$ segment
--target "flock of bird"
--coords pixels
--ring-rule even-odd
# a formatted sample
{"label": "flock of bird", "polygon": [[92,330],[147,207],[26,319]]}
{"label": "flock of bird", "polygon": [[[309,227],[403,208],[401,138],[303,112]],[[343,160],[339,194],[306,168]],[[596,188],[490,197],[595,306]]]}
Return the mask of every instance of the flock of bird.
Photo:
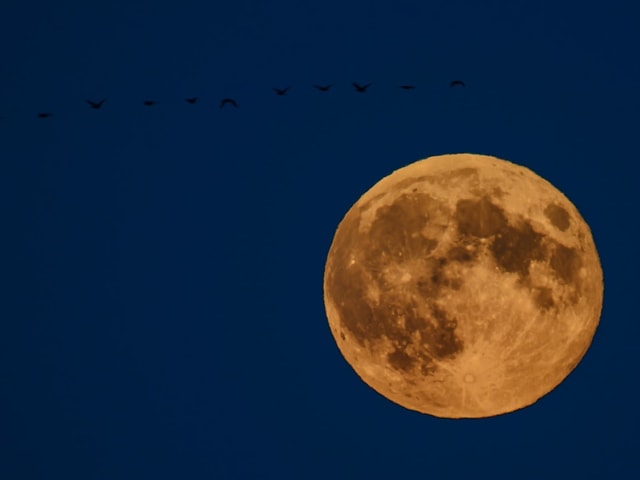
{"label": "flock of bird", "polygon": [[[223,108],[228,105],[238,109],[238,102],[233,98],[226,97],[221,100],[219,104],[219,108]],[[85,100],[91,109],[101,109],[107,99],[104,98],[98,101]],[[359,84],[352,81],[352,87],[359,93],[365,93],[372,83],[364,84]],[[280,88],[272,87],[275,94],[279,96],[285,96],[292,86],[288,86],[284,88]],[[333,84],[325,85],[313,85],[313,88],[321,92],[327,92],[332,88]],[[465,83],[461,80],[452,80],[449,85],[451,88],[458,87],[465,87]],[[408,84],[403,84],[398,87],[404,90],[414,90],[417,86]],[[37,118],[48,118],[54,115],[50,112],[39,112]],[[144,100],[143,103],[144,106],[151,107],[159,102],[152,100]],[[198,102],[198,97],[189,97],[184,100],[190,104],[194,104]]]}

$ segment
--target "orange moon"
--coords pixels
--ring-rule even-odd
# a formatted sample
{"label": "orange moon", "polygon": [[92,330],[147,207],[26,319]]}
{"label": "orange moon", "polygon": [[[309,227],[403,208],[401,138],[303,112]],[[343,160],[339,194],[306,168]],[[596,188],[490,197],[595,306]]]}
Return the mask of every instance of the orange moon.
{"label": "orange moon", "polygon": [[324,301],[330,329],[341,353],[362,380],[381,395],[408,409],[444,418],[478,418],[495,416],[527,407],[557,387],[579,363],[590,346],[599,322],[603,300],[603,273],[590,228],[575,207],[559,190],[529,169],[495,157],[473,154],[431,156],[400,169],[379,181],[352,206],[339,224],[327,256],[324,274]]}

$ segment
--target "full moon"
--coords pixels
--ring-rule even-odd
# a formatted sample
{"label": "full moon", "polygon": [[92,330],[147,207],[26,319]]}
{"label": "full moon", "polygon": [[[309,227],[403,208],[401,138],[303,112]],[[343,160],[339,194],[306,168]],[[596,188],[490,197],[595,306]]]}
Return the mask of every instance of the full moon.
{"label": "full moon", "polygon": [[508,413],[531,405],[558,386],[578,364],[590,346],[600,319],[603,300],[603,273],[590,228],[574,205],[553,185],[525,167],[490,156],[471,154],[433,156],[401,168],[378,182],[351,207],[339,224],[327,257],[324,274],[324,301],[330,329],[341,353],[362,380],[381,395],[408,409],[444,418],[482,418]]}

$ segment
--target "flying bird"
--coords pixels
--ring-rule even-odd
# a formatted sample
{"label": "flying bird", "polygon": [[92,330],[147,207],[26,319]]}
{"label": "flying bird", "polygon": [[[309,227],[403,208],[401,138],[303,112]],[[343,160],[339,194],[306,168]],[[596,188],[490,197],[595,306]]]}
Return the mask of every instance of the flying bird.
{"label": "flying bird", "polygon": [[400,85],[400,88],[404,90],[412,90],[416,88],[416,86],[414,85]]}
{"label": "flying bird", "polygon": [[142,103],[146,106],[152,106],[157,103],[156,101],[148,100],[147,100]]}
{"label": "flying bird", "polygon": [[330,85],[313,85],[313,87],[322,92],[327,92],[332,86],[332,84],[328,84]]}
{"label": "flying bird", "polygon": [[199,97],[189,97],[191,98],[186,98],[185,101],[190,104],[195,104],[197,102],[198,98]]}
{"label": "flying bird", "polygon": [[274,87],[273,89],[277,95],[282,96],[284,96],[291,87],[289,86],[286,87],[282,89],[279,89]]}
{"label": "flying bird", "polygon": [[461,86],[461,87],[465,87],[465,83],[463,81],[459,80],[455,80],[450,82],[450,87]]}
{"label": "flying bird", "polygon": [[373,84],[371,83],[364,85],[359,85],[358,83],[352,82],[353,87],[355,88],[357,92],[362,93],[366,92],[366,90]]}
{"label": "flying bird", "polygon": [[104,103],[106,99],[103,98],[103,99],[97,102],[95,102],[91,100],[86,100],[86,103],[89,104],[90,108],[95,109],[100,109]]}
{"label": "flying bird", "polygon": [[237,103],[234,99],[230,98],[225,98],[221,100],[220,104],[220,108],[222,108],[227,104],[229,104],[236,108],[238,108],[238,104]]}
{"label": "flying bird", "polygon": [[53,116],[53,114],[52,113],[48,113],[42,112],[37,114],[38,118],[47,118]]}

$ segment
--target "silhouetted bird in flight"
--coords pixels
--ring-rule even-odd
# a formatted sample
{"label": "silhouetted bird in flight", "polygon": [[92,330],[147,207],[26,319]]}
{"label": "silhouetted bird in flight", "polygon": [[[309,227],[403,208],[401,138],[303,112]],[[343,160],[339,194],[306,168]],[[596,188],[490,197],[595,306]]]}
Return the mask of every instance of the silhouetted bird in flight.
{"label": "silhouetted bird in flight", "polygon": [[47,118],[53,116],[53,114],[51,113],[47,113],[41,112],[43,113],[38,113],[38,118]]}
{"label": "silhouetted bird in flight", "polygon": [[237,108],[238,108],[238,104],[237,103],[234,99],[230,98],[225,98],[221,100],[220,104],[220,108],[222,108],[227,104],[229,104]]}
{"label": "silhouetted bird in flight", "polygon": [[103,99],[97,102],[95,102],[91,100],[86,100],[86,103],[88,103],[91,109],[100,109],[104,103],[106,99],[103,98]]}
{"label": "silhouetted bird in flight", "polygon": [[330,85],[313,85],[313,87],[320,91],[325,92],[327,92],[332,86],[332,84],[328,84]]}
{"label": "silhouetted bird in flight", "polygon": [[284,96],[291,87],[289,86],[286,87],[282,89],[279,89],[274,87],[273,89],[277,95],[282,96]]}
{"label": "silhouetted bird in flight", "polygon": [[355,88],[357,92],[362,93],[366,92],[366,90],[373,84],[371,83],[364,85],[359,85],[358,83],[352,82],[353,87]]}
{"label": "silhouetted bird in flight", "polygon": [[400,88],[404,90],[412,90],[416,88],[416,86],[412,85],[400,85]]}
{"label": "silhouetted bird in flight", "polygon": [[152,106],[156,104],[157,102],[155,101],[147,100],[142,103],[146,106]]}
{"label": "silhouetted bird in flight", "polygon": [[463,81],[459,80],[455,80],[450,82],[450,87],[461,86],[461,87],[465,87],[465,83]]}
{"label": "silhouetted bird in flight", "polygon": [[190,104],[195,104],[197,102],[198,98],[199,97],[189,97],[191,98],[186,98],[185,101]]}

